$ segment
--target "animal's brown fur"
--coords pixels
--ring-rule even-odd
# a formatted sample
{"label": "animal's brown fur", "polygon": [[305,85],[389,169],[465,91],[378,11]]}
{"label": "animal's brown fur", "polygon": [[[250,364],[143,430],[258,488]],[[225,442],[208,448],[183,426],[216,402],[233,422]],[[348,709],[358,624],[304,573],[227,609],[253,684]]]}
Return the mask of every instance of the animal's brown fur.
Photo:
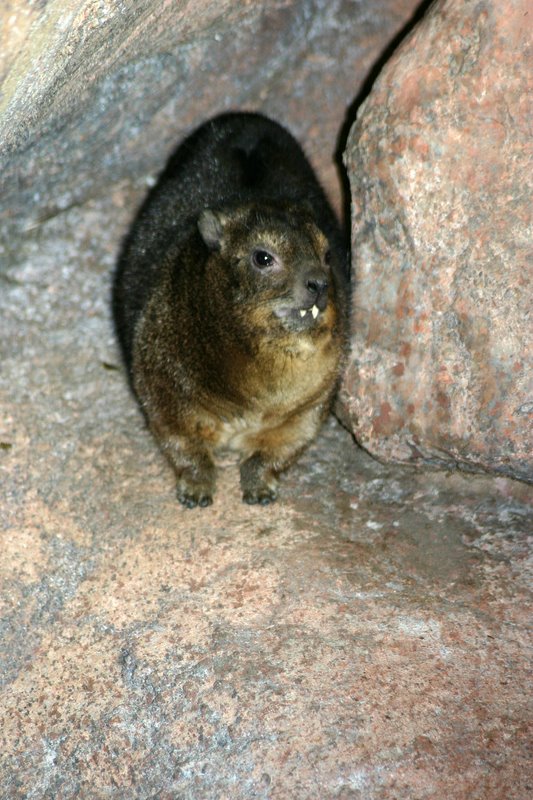
{"label": "animal's brown fur", "polygon": [[[210,158],[214,163],[212,179],[220,184],[218,202],[193,202],[191,220],[179,219],[175,238],[170,223],[158,238],[153,231],[159,208],[169,213],[176,182],[186,192],[191,178],[187,169],[178,170],[172,187],[163,187],[141,213],[136,232],[125,249],[115,285],[115,314],[134,388],[153,433],[177,473],[178,497],[187,506],[210,504],[215,490],[215,462],[232,454],[240,461],[243,499],[250,503],[268,503],[276,498],[276,475],[290,465],[313,439],[329,408],[339,369],[346,329],[342,246],[334,218],[297,144],[281,127],[256,115],[230,115],[214,121],[204,144],[203,163]],[[220,179],[221,161],[235,159],[245,133],[248,162],[259,158],[266,179],[254,182],[231,162]],[[135,310],[127,297],[138,289],[140,263],[143,281],[151,273],[147,288]],[[274,196],[268,182],[270,160],[275,158],[272,174],[276,184]],[[282,190],[280,164],[286,167],[287,197]],[[237,187],[227,187],[227,173],[233,174]],[[152,235],[155,246],[142,246]]]}

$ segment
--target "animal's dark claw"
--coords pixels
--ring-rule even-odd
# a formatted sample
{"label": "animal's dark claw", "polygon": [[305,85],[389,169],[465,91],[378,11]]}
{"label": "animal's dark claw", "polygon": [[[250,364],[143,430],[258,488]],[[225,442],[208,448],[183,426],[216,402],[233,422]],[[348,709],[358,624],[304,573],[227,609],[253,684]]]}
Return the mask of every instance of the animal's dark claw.
{"label": "animal's dark claw", "polygon": [[200,495],[193,494],[189,494],[185,492],[178,493],[178,501],[187,508],[192,509],[198,507],[198,506],[203,508],[213,504],[213,499],[211,495],[204,494]]}
{"label": "animal's dark claw", "polygon": [[255,491],[248,491],[243,494],[243,501],[249,505],[257,504],[265,506],[270,504],[276,501],[277,495],[275,491],[270,489],[262,489]]}

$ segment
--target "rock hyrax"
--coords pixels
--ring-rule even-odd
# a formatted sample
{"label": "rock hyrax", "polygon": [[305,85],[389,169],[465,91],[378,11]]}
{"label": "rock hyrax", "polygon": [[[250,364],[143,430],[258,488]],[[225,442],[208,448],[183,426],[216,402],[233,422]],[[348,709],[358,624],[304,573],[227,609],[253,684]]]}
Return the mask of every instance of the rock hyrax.
{"label": "rock hyrax", "polygon": [[131,382],[151,430],[176,473],[178,499],[187,507],[210,505],[215,492],[216,461],[231,455],[238,460],[244,502],[266,504],[276,500],[277,474],[289,466],[315,436],[329,408],[337,380],[346,331],[346,252],[337,221],[301,148],[285,129],[259,114],[225,114],[206,123],[180,145],[142,207],[125,242],[115,277],[113,300],[116,327]]}

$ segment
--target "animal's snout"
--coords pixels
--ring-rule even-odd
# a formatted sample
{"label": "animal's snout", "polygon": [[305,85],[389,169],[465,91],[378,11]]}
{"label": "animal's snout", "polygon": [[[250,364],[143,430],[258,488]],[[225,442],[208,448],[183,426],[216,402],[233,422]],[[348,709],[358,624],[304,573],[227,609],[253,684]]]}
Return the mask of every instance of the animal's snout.
{"label": "animal's snout", "polygon": [[320,310],[324,310],[327,304],[328,278],[323,272],[313,272],[306,275],[305,280],[305,286],[308,297],[309,303],[317,305]]}

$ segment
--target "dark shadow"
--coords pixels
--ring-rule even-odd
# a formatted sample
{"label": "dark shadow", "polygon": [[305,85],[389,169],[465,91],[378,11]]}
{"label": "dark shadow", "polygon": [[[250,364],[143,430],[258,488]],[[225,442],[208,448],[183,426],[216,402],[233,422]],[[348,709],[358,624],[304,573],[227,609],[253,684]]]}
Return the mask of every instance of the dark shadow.
{"label": "dark shadow", "polygon": [[342,224],[345,231],[350,232],[350,188],[347,173],[343,163],[343,154],[345,150],[350,130],[355,121],[358,109],[370,93],[374,83],[383,68],[399,45],[424,16],[435,0],[423,0],[412,16],[385,48],[374,64],[363,83],[361,88],[348,108],[337,139],[337,144],[335,152],[335,160],[340,177],[342,197]]}

